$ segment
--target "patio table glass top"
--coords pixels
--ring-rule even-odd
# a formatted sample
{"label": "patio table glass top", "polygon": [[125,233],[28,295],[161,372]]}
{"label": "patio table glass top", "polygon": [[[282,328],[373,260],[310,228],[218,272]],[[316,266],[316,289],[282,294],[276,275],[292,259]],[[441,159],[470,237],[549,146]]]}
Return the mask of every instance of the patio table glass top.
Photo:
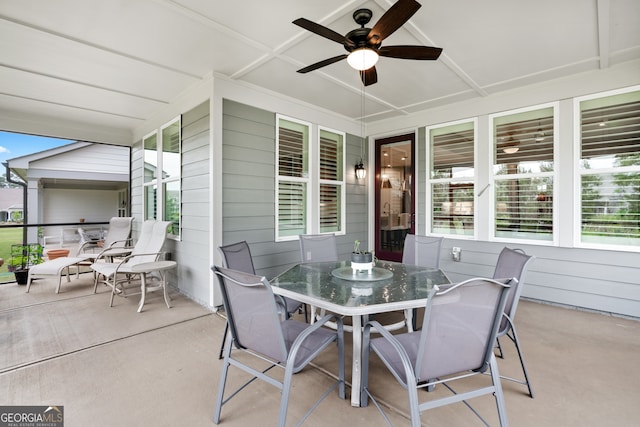
{"label": "patio table glass top", "polygon": [[271,280],[272,286],[280,288],[274,292],[314,305],[321,305],[343,315],[354,315],[369,314],[377,311],[375,306],[384,306],[383,311],[420,306],[422,301],[426,302],[428,294],[434,285],[451,283],[443,270],[386,261],[377,261],[371,274],[364,272],[351,272],[350,261],[335,262],[305,263],[296,265]]}

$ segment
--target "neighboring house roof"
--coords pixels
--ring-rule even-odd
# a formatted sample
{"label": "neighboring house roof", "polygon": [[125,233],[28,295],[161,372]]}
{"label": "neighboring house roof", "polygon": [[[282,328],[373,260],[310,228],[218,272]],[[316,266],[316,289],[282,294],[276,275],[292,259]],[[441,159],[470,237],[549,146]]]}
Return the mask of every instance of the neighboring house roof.
{"label": "neighboring house roof", "polygon": [[122,146],[82,142],[76,142],[66,145],[7,160],[10,170],[26,182],[30,180],[39,180],[45,188],[59,187],[64,188],[98,188],[113,189],[125,186],[129,182],[130,148]]}
{"label": "neighboring house roof", "polygon": [[23,206],[22,207],[23,197],[23,188],[0,188],[0,211],[21,210]]}

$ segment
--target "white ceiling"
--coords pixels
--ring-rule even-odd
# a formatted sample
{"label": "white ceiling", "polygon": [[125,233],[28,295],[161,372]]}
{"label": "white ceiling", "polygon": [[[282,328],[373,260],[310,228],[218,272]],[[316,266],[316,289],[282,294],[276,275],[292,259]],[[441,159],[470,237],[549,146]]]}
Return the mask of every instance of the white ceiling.
{"label": "white ceiling", "polygon": [[[364,7],[373,10],[372,26],[395,1],[379,0],[233,0],[5,0],[0,3],[0,114],[30,114],[132,131],[157,110],[177,98],[185,89],[212,75],[263,87],[357,120],[361,115],[361,84],[357,73],[344,60],[307,74],[296,73],[297,69],[345,52],[343,46],[299,28],[291,22],[301,16],[344,34],[358,27],[351,17],[354,10]],[[443,47],[443,52],[438,61],[415,61],[381,58],[377,66],[378,83],[367,87],[365,115],[371,121],[402,115],[453,102],[487,96],[494,93],[558,77],[601,68],[640,58],[640,0],[457,0],[417,0],[423,5],[407,24],[384,41],[383,45],[412,44]]]}

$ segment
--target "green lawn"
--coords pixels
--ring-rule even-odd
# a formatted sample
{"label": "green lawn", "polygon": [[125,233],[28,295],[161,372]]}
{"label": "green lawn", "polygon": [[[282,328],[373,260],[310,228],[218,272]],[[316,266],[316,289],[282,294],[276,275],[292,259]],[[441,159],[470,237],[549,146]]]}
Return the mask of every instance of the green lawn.
{"label": "green lawn", "polygon": [[12,243],[13,244],[20,244],[22,241],[22,228],[0,228],[0,258],[4,258],[4,265],[0,267],[0,283],[10,282],[15,280],[13,273],[8,273],[7,266],[11,258],[10,253]]}

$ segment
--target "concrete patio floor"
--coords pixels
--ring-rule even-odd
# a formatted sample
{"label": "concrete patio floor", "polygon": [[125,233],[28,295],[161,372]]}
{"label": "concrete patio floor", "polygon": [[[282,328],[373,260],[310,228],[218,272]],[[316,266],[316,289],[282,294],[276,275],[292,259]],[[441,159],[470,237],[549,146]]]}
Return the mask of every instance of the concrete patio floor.
{"label": "concrete patio floor", "polygon": [[[94,295],[92,276],[86,273],[68,283],[63,279],[61,294],[54,294],[56,279],[37,279],[28,295],[24,287],[13,283],[0,286],[0,405],[64,405],[65,426],[211,426],[221,364],[217,357],[224,326],[224,318],[172,291],[173,308],[167,309],[159,292],[150,295],[142,313],[136,313],[139,297],[117,298],[112,308],[108,307],[109,291],[104,286]],[[516,322],[536,395],[535,399],[530,399],[524,386],[506,381],[502,382],[510,426],[636,426],[640,417],[640,322],[522,300]],[[255,382],[223,408],[221,426],[275,426],[277,419],[279,395],[271,385]],[[337,372],[333,347],[320,356],[315,365],[295,375],[287,425],[293,425],[332,380],[325,372]],[[354,408],[334,392],[327,397],[306,422],[306,426],[385,426],[384,421],[375,407]],[[405,392],[373,356],[369,388],[388,406],[387,414],[395,426],[409,425]],[[481,422],[461,403],[423,413],[422,424],[430,426],[482,426]],[[512,376],[522,375],[513,344],[504,339],[505,359],[498,359],[501,374]],[[492,426],[498,424],[493,397],[485,396],[470,401]],[[238,384],[242,374],[232,370],[229,382]],[[437,387],[433,395],[447,394],[443,387]],[[347,361],[352,349],[347,344]]]}

